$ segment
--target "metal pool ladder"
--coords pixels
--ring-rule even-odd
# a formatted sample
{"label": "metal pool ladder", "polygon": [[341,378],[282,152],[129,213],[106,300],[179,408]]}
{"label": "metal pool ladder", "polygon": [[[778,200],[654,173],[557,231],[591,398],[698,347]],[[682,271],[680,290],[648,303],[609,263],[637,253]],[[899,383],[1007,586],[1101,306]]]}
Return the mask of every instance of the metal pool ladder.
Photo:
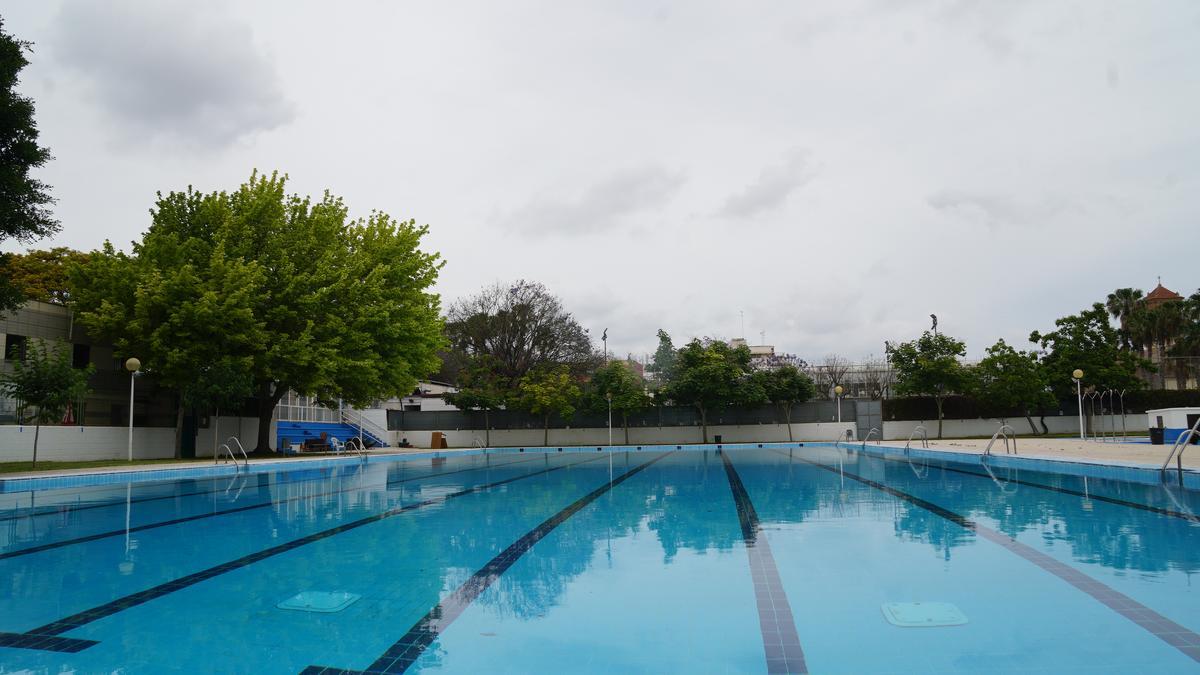
{"label": "metal pool ladder", "polygon": [[1181,481],[1183,476],[1182,461],[1182,455],[1188,444],[1190,444],[1193,438],[1200,436],[1200,419],[1197,419],[1196,423],[1189,429],[1180,435],[1176,440],[1162,466],[1159,472],[1164,479],[1170,463],[1173,458],[1176,460],[1178,473]]}
{"label": "metal pool ladder", "polygon": [[860,449],[865,450],[866,444],[870,438],[874,435],[880,437],[876,440],[877,445],[881,444],[881,434],[879,429],[872,427],[868,432],[864,438],[861,443]]}
{"label": "metal pool ladder", "polygon": [[922,448],[928,449],[929,445],[928,442],[927,431],[924,426],[919,425],[912,430],[904,449],[907,454],[913,439],[919,432],[921,437]]}
{"label": "metal pool ladder", "polygon": [[[1015,430],[1009,425],[1003,423],[992,437],[985,449],[984,456],[991,455],[991,449],[998,437],[1003,437],[1006,454],[1017,454],[1016,443],[1016,437]],[[1009,444],[1010,438],[1012,442],[1011,451]]]}
{"label": "metal pool ladder", "polygon": [[244,464],[243,466],[248,469],[248,456],[237,437],[232,436],[224,442],[219,448],[224,449],[224,453],[219,452],[214,457],[214,466],[223,454],[227,454],[229,460],[233,461],[236,466],[239,462],[230,445],[230,441],[234,444],[240,452],[242,456]]}

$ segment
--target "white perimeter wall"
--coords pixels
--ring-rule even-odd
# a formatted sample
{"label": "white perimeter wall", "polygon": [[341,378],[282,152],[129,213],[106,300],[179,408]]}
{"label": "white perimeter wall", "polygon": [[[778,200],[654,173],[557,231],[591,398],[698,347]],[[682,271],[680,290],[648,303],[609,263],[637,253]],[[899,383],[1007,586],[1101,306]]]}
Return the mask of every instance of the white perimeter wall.
{"label": "white perimeter wall", "polygon": [[[720,434],[724,443],[745,442],[788,442],[787,425],[747,425],[709,426],[709,442],[714,442],[715,436]],[[675,427],[630,427],[629,432],[629,445],[637,445],[702,443],[702,431],[700,427],[679,426]],[[608,428],[549,429],[549,446],[603,446],[608,444]],[[854,422],[837,423],[819,423],[791,424],[795,441],[833,441],[844,437],[847,430],[854,432]],[[543,429],[523,429],[519,430],[491,430],[489,446],[494,447],[542,447],[544,435]],[[477,438],[482,443],[486,437],[483,430],[453,430],[443,432],[450,447],[471,447]],[[391,431],[390,443],[397,446],[403,437],[416,447],[429,448],[432,431]],[[613,444],[625,444],[624,429],[615,426],[612,431]]]}
{"label": "white perimeter wall", "polygon": [[[1033,433],[1025,417],[1001,418],[943,421],[943,438],[988,437],[995,433],[1002,423],[1007,423],[1020,435],[1029,435]],[[883,435],[886,440],[906,440],[917,426],[924,426],[930,439],[937,437],[938,420],[925,420],[888,421],[884,423]],[[1051,434],[1079,433],[1079,419],[1074,416],[1047,416],[1044,421]],[[1117,434],[1121,432],[1121,416],[1097,416],[1092,417],[1092,429],[1097,433],[1110,433],[1114,424]],[[1129,414],[1125,416],[1125,431],[1141,436],[1148,432],[1146,414]],[[1041,428],[1039,418],[1035,416],[1033,420],[1040,434]]]}
{"label": "white perimeter wall", "polygon": [[[59,426],[50,425],[41,427],[38,443],[38,461],[84,461],[128,458],[128,427],[72,426]],[[174,456],[175,428],[146,428],[134,427],[134,457],[138,459],[170,458]],[[3,425],[0,429],[0,462],[27,461],[32,459],[35,426]],[[238,436],[249,451],[253,447],[258,426],[257,418],[221,418],[218,428],[220,443],[230,436]],[[213,429],[199,429],[196,444],[196,457],[212,457]]]}

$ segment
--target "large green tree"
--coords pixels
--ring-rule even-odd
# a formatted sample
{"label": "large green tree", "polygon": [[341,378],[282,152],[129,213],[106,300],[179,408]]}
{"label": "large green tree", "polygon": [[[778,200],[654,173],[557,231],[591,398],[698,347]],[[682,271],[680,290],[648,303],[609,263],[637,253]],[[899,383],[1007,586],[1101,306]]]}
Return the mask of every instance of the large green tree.
{"label": "large green tree", "polygon": [[484,413],[485,425],[485,444],[490,446],[490,412],[504,407],[506,400],[510,393],[507,384],[499,374],[495,360],[485,354],[471,358],[458,374],[457,391],[443,394],[443,399],[448,403],[464,410],[479,410]]}
{"label": "large green tree", "polygon": [[678,350],[671,377],[664,390],[665,395],[677,404],[694,406],[700,415],[703,442],[708,443],[708,417],[710,412],[731,405],[754,405],[766,402],[766,394],[762,386],[750,377],[750,350],[744,345],[734,348],[719,340],[701,341],[697,338]]}
{"label": "large green tree", "polygon": [[783,414],[788,430],[789,441],[794,440],[791,422],[791,417],[794,406],[812,398],[815,393],[815,385],[810,377],[791,364],[785,364],[776,368],[756,374],[761,377],[764,392],[767,399],[778,407]]}
{"label": "large green tree", "polygon": [[1136,374],[1139,366],[1149,369],[1151,365],[1129,350],[1122,349],[1120,335],[1111,324],[1106,306],[1095,302],[1092,307],[1077,314],[1056,319],[1056,329],[1047,333],[1035,331],[1030,334],[1030,341],[1039,345],[1043,353],[1041,361],[1046,379],[1053,393],[1060,400],[1075,396],[1075,385],[1072,378],[1073,371],[1081,368],[1084,372],[1083,384],[1103,389],[1134,390],[1142,388],[1143,384]]}
{"label": "large green tree", "polygon": [[36,425],[33,445],[32,466],[36,467],[40,425],[60,422],[71,405],[77,405],[88,392],[88,379],[92,371],[92,365],[79,369],[73,367],[71,350],[62,345],[52,350],[42,340],[32,340],[28,346],[24,360],[15,360],[12,372],[0,375],[0,389],[24,408],[32,408],[32,418]]}
{"label": "large green tree", "polygon": [[974,393],[982,402],[995,407],[1022,410],[1034,434],[1040,433],[1032,418],[1033,411],[1043,414],[1045,409],[1054,407],[1056,402],[1036,353],[1016,350],[1002,339],[987,349],[985,357],[970,372],[973,379]]}
{"label": "large green tree", "polygon": [[286,176],[255,174],[235,191],[203,194],[191,189],[159,196],[149,230],[130,256],[109,247],[78,274],[74,285],[81,322],[96,334],[113,340],[124,353],[139,353],[150,372],[160,373],[173,385],[186,392],[183,373],[198,375],[217,357],[231,359],[209,370],[215,372],[242,364],[259,405],[258,452],[270,450],[270,422],[275,406],[288,390],[356,405],[411,391],[418,379],[438,369],[436,352],[443,344],[438,296],[430,292],[442,265],[439,255],[419,249],[427,228],[374,211],[365,219],[350,219],[343,201],[327,192],[320,200],[286,194]]}
{"label": "large green tree", "polygon": [[575,406],[580,396],[580,390],[567,365],[559,365],[538,368],[528,373],[520,380],[514,401],[516,406],[529,412],[542,416],[544,424],[544,445],[548,446],[548,433],[550,416],[555,415],[565,420],[575,413]]}
{"label": "large green tree", "polygon": [[24,254],[17,253],[9,255],[6,264],[8,280],[25,300],[33,300],[66,305],[71,299],[69,271],[72,266],[86,264],[90,259],[92,254],[80,252],[66,247],[57,247],[47,250],[31,250]]}
{"label": "large green tree", "polygon": [[619,415],[624,432],[624,443],[629,444],[628,415],[643,410],[651,406],[651,397],[647,394],[644,380],[624,361],[612,361],[599,369],[592,375],[585,394],[587,408],[595,412],[606,412],[610,410]]}
{"label": "large green tree", "polygon": [[[50,150],[38,144],[39,131],[36,124],[34,101],[16,91],[20,73],[29,63],[26,55],[32,52],[32,45],[3,31],[3,19],[0,17],[0,243],[11,238],[20,242],[29,242],[57,232],[61,227],[49,209],[54,202],[45,183],[34,177],[33,172],[51,159]],[[7,270],[8,256],[0,254],[0,313],[19,306],[25,299],[19,288],[10,283],[11,273]]]}
{"label": "large green tree", "polygon": [[938,416],[938,438],[942,438],[944,414],[943,407],[945,397],[950,394],[963,391],[967,384],[967,375],[960,360],[965,354],[965,344],[949,335],[929,331],[925,331],[919,339],[889,347],[890,361],[896,373],[895,391],[900,395],[930,396],[934,398]]}

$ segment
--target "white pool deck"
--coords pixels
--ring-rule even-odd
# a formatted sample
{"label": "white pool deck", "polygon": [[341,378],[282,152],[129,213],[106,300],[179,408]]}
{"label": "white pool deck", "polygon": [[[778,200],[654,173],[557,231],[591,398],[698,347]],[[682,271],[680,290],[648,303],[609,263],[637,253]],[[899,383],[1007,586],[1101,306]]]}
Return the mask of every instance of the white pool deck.
{"label": "white pool deck", "polygon": [[[1167,455],[1171,446],[1157,446],[1148,444],[1089,441],[1067,438],[1048,438],[1020,437],[1017,441],[1017,452],[1020,457],[1056,460],[1081,461],[1120,466],[1150,467],[1159,468]],[[211,466],[211,461],[159,462],[152,464],[141,464],[19,472],[0,474],[0,480],[130,472],[163,471]],[[988,444],[988,439],[947,439],[929,441],[929,449],[960,453],[982,454]],[[311,456],[289,456],[249,459],[256,466],[326,461],[337,456],[323,454]],[[438,451],[422,448],[388,448],[371,451],[371,456],[398,456],[427,454],[432,452],[449,453],[470,451],[476,448],[451,448]],[[1183,467],[1200,470],[1200,446],[1187,449],[1183,456]],[[885,441],[884,446],[903,447],[903,441]],[[993,448],[993,453],[1004,453],[1003,446],[999,441]]]}

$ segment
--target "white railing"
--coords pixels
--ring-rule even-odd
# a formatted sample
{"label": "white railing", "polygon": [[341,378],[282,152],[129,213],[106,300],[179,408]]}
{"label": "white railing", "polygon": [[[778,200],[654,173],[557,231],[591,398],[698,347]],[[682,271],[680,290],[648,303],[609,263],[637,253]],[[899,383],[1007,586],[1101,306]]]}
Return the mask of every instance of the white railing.
{"label": "white railing", "polygon": [[872,427],[868,432],[864,438],[861,443],[861,450],[865,450],[866,443],[869,441],[872,436],[880,436],[876,439],[877,445],[881,444],[881,434],[879,429]]}
{"label": "white railing", "polygon": [[910,434],[905,446],[905,453],[909,450],[912,440],[919,432],[921,437],[922,447],[926,449],[929,447],[927,432],[926,428],[923,426],[917,425]]}
{"label": "white railing", "polygon": [[358,430],[360,443],[365,450],[365,445],[362,441],[364,435],[369,436],[383,447],[388,447],[388,431],[384,428],[363,415],[362,411],[344,409],[339,411],[339,421]]}
{"label": "white railing", "polygon": [[248,456],[238,438],[232,435],[225,443],[221,444],[220,448],[224,450],[224,454],[219,450],[214,456],[214,466],[223,455],[227,455],[229,461],[233,461],[234,465],[238,464],[238,460],[230,444],[232,442],[233,446],[236,446],[242,457],[245,467],[248,468]]}
{"label": "white railing", "polygon": [[[1002,424],[992,437],[985,449],[984,456],[991,455],[991,449],[998,437],[1003,437],[1006,454],[1017,454],[1015,430],[1010,425]],[[1010,438],[1012,443],[1010,450]]]}

